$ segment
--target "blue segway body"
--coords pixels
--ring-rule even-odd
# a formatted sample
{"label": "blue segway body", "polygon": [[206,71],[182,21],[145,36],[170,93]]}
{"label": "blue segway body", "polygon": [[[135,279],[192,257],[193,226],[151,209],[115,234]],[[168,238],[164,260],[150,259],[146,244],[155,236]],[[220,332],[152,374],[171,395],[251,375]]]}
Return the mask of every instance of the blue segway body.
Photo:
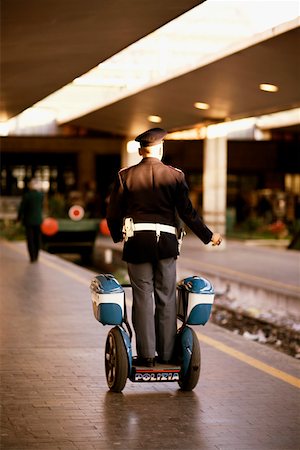
{"label": "blue segway body", "polygon": [[[106,360],[107,378],[110,389],[118,393],[124,388],[127,377],[134,382],[154,382],[177,381],[182,389],[189,390],[193,389],[197,383],[200,371],[200,348],[196,333],[187,325],[204,325],[209,318],[214,297],[214,291],[210,282],[204,278],[195,276],[186,278],[177,284],[177,317],[184,323],[177,333],[176,348],[178,362],[174,364],[161,364],[157,363],[151,368],[137,365],[132,355],[131,341],[132,337],[132,331],[127,319],[124,287],[130,287],[130,285],[122,285],[110,274],[100,274],[93,279],[90,286],[92,297],[93,310],[96,320],[105,325],[116,325],[109,333],[110,337],[107,343]],[[118,356],[114,357],[115,351]],[[119,374],[114,376],[115,372]],[[123,327],[126,325],[127,330]]]}
{"label": "blue segway body", "polygon": [[214,298],[214,290],[212,285],[209,281],[202,277],[196,276],[188,277],[177,283],[177,315],[178,319],[189,325],[205,325],[209,319]]}
{"label": "blue segway body", "polygon": [[104,325],[121,325],[123,321],[125,312],[125,293],[123,288],[112,274],[100,274],[92,280],[90,288],[92,296],[93,311],[96,319],[97,320]]}
{"label": "blue segway body", "polygon": [[128,361],[128,376],[130,379],[130,375],[132,372],[132,359],[133,361],[132,354],[132,350],[131,341],[129,336],[122,326],[117,327],[119,328],[126,350]]}
{"label": "blue segway body", "polygon": [[193,336],[191,328],[187,326],[185,326],[179,331],[179,335],[180,335],[178,344],[180,345],[179,352],[181,356],[181,371],[182,375],[186,375],[187,372],[190,364],[193,348]]}

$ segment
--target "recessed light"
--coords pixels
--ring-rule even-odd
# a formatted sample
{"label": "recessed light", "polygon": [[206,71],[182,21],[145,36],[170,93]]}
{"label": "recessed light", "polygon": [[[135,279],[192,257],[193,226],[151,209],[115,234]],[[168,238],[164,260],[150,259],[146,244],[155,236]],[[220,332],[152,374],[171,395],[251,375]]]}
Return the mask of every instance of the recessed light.
{"label": "recessed light", "polygon": [[259,88],[264,91],[269,92],[277,92],[279,90],[278,86],[271,84],[265,83],[263,83],[259,85]]}
{"label": "recessed light", "polygon": [[159,116],[154,115],[150,115],[149,117],[148,115],[148,121],[155,123],[160,123],[162,120],[163,119]]}
{"label": "recessed light", "polygon": [[205,110],[209,109],[210,105],[206,103],[202,102],[196,102],[195,104],[194,102],[194,107],[198,109]]}

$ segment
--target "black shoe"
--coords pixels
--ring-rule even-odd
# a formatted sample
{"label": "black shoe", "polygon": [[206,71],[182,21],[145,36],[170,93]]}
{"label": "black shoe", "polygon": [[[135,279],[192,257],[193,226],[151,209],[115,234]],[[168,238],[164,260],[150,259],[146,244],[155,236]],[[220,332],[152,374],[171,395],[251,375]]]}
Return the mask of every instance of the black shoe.
{"label": "black shoe", "polygon": [[169,364],[170,363],[169,360],[165,360],[161,358],[157,358],[157,362],[160,364]]}
{"label": "black shoe", "polygon": [[172,358],[169,360],[165,360],[163,359],[158,357],[157,360],[158,363],[161,364],[177,365],[177,363],[176,358]]}
{"label": "black shoe", "polygon": [[134,359],[133,362],[135,364],[138,366],[153,367],[155,366],[155,358],[148,358],[138,357]]}

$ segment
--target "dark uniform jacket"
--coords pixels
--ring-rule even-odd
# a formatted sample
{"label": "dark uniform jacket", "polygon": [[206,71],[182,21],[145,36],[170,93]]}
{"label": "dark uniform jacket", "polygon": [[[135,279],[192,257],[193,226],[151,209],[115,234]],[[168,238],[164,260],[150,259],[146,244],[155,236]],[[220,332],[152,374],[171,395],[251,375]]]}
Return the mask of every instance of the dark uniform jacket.
{"label": "dark uniform jacket", "polygon": [[21,220],[25,226],[37,226],[42,223],[43,201],[43,195],[40,191],[33,190],[24,194],[24,195],[20,204],[18,214],[18,220]]}
{"label": "dark uniform jacket", "polygon": [[[107,222],[113,241],[118,242],[123,240],[122,230],[124,218],[131,217],[135,223],[158,223],[177,227],[176,211],[185,224],[206,244],[210,242],[213,233],[205,225],[195,209],[194,209],[188,196],[188,189],[183,172],[175,168],[166,165],[156,158],[149,157],[143,159],[140,163],[134,166],[120,170],[112,191],[107,213]],[[157,242],[156,231],[137,231],[124,243],[123,256],[124,260],[131,263],[138,263],[149,262],[164,258],[177,257],[178,253],[178,244],[177,237],[171,233],[162,232]]]}

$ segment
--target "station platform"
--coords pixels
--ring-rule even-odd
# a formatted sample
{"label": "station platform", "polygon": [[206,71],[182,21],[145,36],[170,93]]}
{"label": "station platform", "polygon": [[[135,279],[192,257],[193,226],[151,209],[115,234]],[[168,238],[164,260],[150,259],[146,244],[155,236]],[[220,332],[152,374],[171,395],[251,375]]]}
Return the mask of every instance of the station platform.
{"label": "station platform", "polygon": [[[42,251],[38,263],[30,264],[24,242],[12,243],[0,240],[1,270],[1,435],[0,448],[7,450],[95,450],[129,449],[246,450],[298,450],[300,439],[300,419],[299,415],[300,393],[300,364],[298,360],[270,348],[262,346],[209,323],[204,327],[193,327],[200,341],[202,361],[200,380],[193,392],[182,392],[176,383],[133,383],[128,380],[122,395],[109,392],[106,383],[104,365],[104,348],[109,326],[103,327],[93,316],[89,287],[91,280],[95,273]],[[267,274],[261,273],[254,276],[268,279]],[[130,308],[130,295],[127,302]]]}

